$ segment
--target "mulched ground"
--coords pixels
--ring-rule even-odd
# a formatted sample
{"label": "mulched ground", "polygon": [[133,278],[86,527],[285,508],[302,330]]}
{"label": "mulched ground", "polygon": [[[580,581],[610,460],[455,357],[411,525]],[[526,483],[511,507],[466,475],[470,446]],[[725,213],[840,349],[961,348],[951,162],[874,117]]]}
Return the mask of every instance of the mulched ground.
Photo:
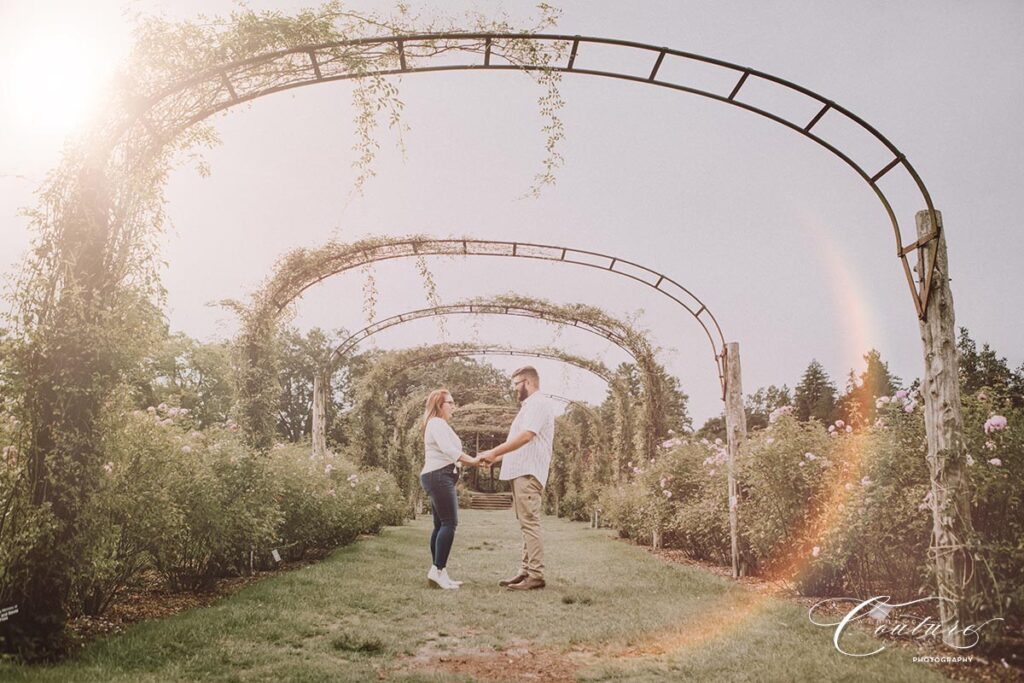
{"label": "mulched ground", "polygon": [[69,637],[76,651],[95,639],[123,632],[130,626],[143,620],[165,618],[194,608],[209,606],[223,597],[234,593],[248,585],[273,575],[301,568],[318,561],[323,556],[312,555],[299,561],[283,561],[274,570],[257,570],[253,575],[220,579],[210,591],[204,593],[176,592],[169,589],[160,575],[154,571],[144,572],[134,586],[118,595],[102,617],[81,616],[68,622]]}

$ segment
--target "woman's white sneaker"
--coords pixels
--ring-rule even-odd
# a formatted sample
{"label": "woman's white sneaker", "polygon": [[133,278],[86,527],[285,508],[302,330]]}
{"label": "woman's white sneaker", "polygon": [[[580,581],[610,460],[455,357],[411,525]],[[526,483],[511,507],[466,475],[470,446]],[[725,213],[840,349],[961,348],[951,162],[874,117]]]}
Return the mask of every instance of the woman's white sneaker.
{"label": "woman's white sneaker", "polygon": [[461,586],[463,582],[454,580],[448,576],[446,568],[439,571],[440,576],[449,583],[455,588],[457,588]]}
{"label": "woman's white sneaker", "polygon": [[462,582],[457,582],[449,578],[445,569],[439,570],[433,565],[427,575],[428,580],[432,586],[444,589],[458,589]]}

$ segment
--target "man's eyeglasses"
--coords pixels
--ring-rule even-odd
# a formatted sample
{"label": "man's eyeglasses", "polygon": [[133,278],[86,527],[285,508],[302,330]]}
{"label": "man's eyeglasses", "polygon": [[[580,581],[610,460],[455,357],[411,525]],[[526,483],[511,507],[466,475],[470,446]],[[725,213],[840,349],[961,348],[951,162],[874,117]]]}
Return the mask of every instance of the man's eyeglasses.
{"label": "man's eyeglasses", "polygon": [[527,379],[520,379],[522,380],[515,381],[513,384],[514,388],[518,388],[520,385],[525,383]]}

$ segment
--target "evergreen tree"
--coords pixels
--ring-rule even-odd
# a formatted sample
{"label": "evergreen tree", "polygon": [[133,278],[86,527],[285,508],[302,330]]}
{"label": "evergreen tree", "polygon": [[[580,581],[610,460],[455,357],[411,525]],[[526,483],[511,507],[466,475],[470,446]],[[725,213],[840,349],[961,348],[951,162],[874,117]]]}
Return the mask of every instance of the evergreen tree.
{"label": "evergreen tree", "polygon": [[795,390],[793,403],[797,417],[804,422],[814,418],[825,424],[833,422],[837,398],[837,388],[821,365],[816,359],[812,359]]}
{"label": "evergreen tree", "polygon": [[891,395],[901,388],[901,379],[890,373],[887,363],[881,360],[880,352],[872,348],[868,353],[863,356],[867,368],[858,376],[851,370],[847,383],[846,393],[839,401],[839,413],[847,423],[858,425],[870,424],[874,422],[876,414],[875,400],[881,396]]}
{"label": "evergreen tree", "polygon": [[1005,358],[1001,358],[985,342],[979,352],[975,342],[970,336],[966,328],[960,327],[957,346],[958,350],[961,391],[965,394],[973,394],[985,387],[998,395],[1008,397],[1018,406],[1024,404],[1024,365],[1015,372],[1011,370]]}

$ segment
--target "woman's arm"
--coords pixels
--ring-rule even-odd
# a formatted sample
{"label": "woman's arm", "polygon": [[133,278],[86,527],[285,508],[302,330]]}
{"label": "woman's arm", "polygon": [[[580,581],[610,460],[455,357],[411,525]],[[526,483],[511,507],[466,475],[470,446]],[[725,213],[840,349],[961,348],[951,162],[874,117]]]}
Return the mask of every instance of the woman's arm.
{"label": "woman's arm", "polygon": [[442,453],[454,463],[459,462],[474,466],[479,463],[479,458],[470,456],[463,451],[461,441],[448,423],[441,418],[431,420],[428,426],[428,434],[433,437],[435,442]]}
{"label": "woman's arm", "polygon": [[478,454],[478,458],[489,464],[495,464],[500,463],[504,455],[520,448],[530,442],[535,437],[535,433],[525,429],[524,431],[491,449]]}

